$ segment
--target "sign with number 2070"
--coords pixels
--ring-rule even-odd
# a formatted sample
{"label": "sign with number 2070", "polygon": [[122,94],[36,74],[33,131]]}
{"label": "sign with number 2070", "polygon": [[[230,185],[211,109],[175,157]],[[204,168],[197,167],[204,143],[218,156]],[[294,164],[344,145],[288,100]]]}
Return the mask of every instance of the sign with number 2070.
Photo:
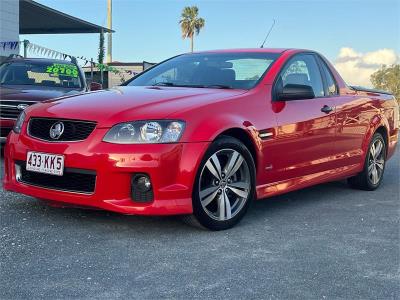
{"label": "sign with number 2070", "polygon": [[78,77],[78,70],[76,66],[75,65],[65,64],[54,64],[50,66],[47,66],[46,69],[46,73],[49,73],[55,76],[61,75],[74,77]]}

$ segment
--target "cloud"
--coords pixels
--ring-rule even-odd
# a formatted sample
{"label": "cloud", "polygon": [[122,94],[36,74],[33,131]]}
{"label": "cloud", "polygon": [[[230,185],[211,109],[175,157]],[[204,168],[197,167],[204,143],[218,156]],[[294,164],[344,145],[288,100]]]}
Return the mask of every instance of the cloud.
{"label": "cloud", "polygon": [[399,57],[393,49],[381,49],[374,51],[365,53],[357,52],[354,48],[344,47],[340,49],[340,50],[334,64],[336,68],[346,82],[351,85],[371,86],[370,78],[371,74],[378,70],[383,65],[389,65],[399,63]]}

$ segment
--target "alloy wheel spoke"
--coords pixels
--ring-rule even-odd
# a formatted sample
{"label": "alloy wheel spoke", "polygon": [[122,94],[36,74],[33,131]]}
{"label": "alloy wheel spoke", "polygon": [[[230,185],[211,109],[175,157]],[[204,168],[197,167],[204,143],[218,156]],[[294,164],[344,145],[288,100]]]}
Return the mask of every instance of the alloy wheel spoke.
{"label": "alloy wheel spoke", "polygon": [[225,166],[224,171],[226,175],[230,174],[239,155],[239,153],[235,151],[233,151],[229,158],[229,159]]}
{"label": "alloy wheel spoke", "polygon": [[372,161],[368,167],[368,174],[372,174],[372,171],[374,167],[374,163]]}
{"label": "alloy wheel spoke", "polygon": [[218,187],[213,186],[205,189],[200,192],[200,198],[203,205],[206,206],[210,204],[215,198],[218,192]]}
{"label": "alloy wheel spoke", "polygon": [[210,159],[207,161],[206,166],[208,169],[213,175],[215,177],[220,180],[221,178],[221,167],[218,159],[215,153],[214,155],[212,155]]}
{"label": "alloy wheel spoke", "polygon": [[242,156],[239,153],[235,152],[234,153],[231,158],[226,169],[226,173],[228,178],[234,175],[238,170],[242,164],[244,160]]}
{"label": "alloy wheel spoke", "polygon": [[372,144],[371,146],[370,153],[372,158],[375,158],[376,149],[375,148],[375,144]]}
{"label": "alloy wheel spoke", "polygon": [[238,196],[242,198],[245,198],[246,199],[249,193],[247,192],[249,191],[241,190],[239,189],[228,185],[227,188]]}
{"label": "alloy wheel spoke", "polygon": [[376,167],[375,165],[372,171],[372,180],[373,184],[377,184],[379,180],[378,172]]}
{"label": "alloy wheel spoke", "polygon": [[382,151],[383,147],[382,143],[379,139],[376,143],[374,155],[374,158],[377,159],[380,155]]}
{"label": "alloy wheel spoke", "polygon": [[231,217],[231,206],[230,201],[225,191],[224,190],[223,196],[225,204],[226,215],[226,219],[230,219]]}
{"label": "alloy wheel spoke", "polygon": [[238,182],[234,182],[228,183],[228,187],[233,187],[243,189],[248,189],[250,184],[248,182],[242,181],[236,181]]}
{"label": "alloy wheel spoke", "polygon": [[380,169],[383,170],[384,168],[384,161],[382,158],[381,160],[377,160],[376,162],[376,166]]}
{"label": "alloy wheel spoke", "polygon": [[219,220],[224,220],[225,214],[225,200],[223,194],[221,194],[218,199],[218,208],[217,212]]}

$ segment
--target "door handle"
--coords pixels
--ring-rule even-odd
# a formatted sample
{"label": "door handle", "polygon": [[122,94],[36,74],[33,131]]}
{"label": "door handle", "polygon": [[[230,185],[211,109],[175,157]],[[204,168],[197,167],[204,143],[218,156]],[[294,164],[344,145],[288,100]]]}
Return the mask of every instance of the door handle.
{"label": "door handle", "polygon": [[327,114],[328,114],[333,111],[333,108],[327,105],[325,105],[321,108],[321,112],[323,112]]}

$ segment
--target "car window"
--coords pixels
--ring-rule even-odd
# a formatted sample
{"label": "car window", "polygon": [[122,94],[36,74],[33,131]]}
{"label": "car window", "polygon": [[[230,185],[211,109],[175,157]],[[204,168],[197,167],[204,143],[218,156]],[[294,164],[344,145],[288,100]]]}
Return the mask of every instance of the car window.
{"label": "car window", "polygon": [[15,62],[4,63],[0,67],[0,85],[28,85],[50,87],[80,89],[82,85],[80,74],[77,66],[71,63],[64,63],[62,62],[58,63],[38,61],[37,62],[27,61],[19,61]]}
{"label": "car window", "polygon": [[316,61],[313,55],[305,54],[301,55],[297,55],[291,59],[282,71],[280,75],[282,82],[283,86],[290,84],[306,85],[311,86],[313,90],[316,97],[324,97],[324,90],[320,71]]}
{"label": "car window", "polygon": [[323,71],[325,75],[327,86],[327,91],[328,95],[336,95],[338,94],[337,85],[335,80],[330,70],[326,64],[322,59],[319,59],[321,63]]}
{"label": "car window", "polygon": [[275,53],[207,53],[203,54],[188,54],[179,56],[166,61],[156,66],[133,79],[126,85],[139,86],[150,86],[154,85],[175,86],[208,87],[222,86],[227,88],[248,89],[252,88],[266,72],[273,62],[279,55]]}

